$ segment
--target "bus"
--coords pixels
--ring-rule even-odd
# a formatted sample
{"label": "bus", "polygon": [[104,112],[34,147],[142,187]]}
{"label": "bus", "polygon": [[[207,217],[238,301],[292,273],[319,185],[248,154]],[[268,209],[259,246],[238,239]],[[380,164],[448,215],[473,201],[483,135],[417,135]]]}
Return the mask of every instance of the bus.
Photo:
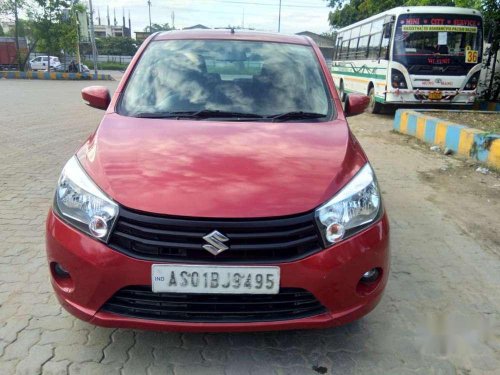
{"label": "bus", "polygon": [[370,96],[369,112],[378,113],[385,105],[408,106],[440,105],[445,106],[471,106],[476,98],[483,51],[483,18],[478,10],[452,7],[430,6],[398,7],[373,16],[338,30],[333,62],[331,66],[331,72],[342,101],[350,91]]}

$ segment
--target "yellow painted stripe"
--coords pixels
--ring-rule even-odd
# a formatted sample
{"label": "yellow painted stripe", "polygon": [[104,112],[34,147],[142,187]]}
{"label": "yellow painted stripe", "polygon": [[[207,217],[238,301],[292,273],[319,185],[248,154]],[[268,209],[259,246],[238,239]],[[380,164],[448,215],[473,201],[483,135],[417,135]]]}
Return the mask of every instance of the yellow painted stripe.
{"label": "yellow painted stripe", "polygon": [[376,82],[376,85],[379,86],[384,86],[385,88],[386,83],[384,82]]}
{"label": "yellow painted stripe", "polygon": [[420,117],[417,117],[416,130],[416,137],[421,140],[424,140],[425,136],[426,122],[426,117],[422,116],[418,116]]}
{"label": "yellow painted stripe", "polygon": [[405,111],[401,115],[400,125],[400,129],[399,131],[404,134],[407,134],[407,130],[408,118],[409,113]]}
{"label": "yellow painted stripe", "polygon": [[438,122],[436,126],[435,144],[439,145],[444,147],[446,143],[446,136],[447,128],[449,124],[448,122]]}
{"label": "yellow painted stripe", "polygon": [[342,78],[345,80],[349,80],[361,82],[368,82],[371,80],[367,79],[360,78],[354,77],[346,77],[348,76]]}
{"label": "yellow painted stripe", "polygon": [[468,157],[471,155],[471,150],[473,146],[474,142],[474,135],[480,133],[484,133],[484,132],[478,129],[468,128],[464,128],[460,130],[460,135],[458,149],[458,154]]}
{"label": "yellow painted stripe", "polygon": [[500,168],[500,139],[496,139],[491,143],[487,162],[491,165],[497,168]]}
{"label": "yellow painted stripe", "polygon": [[496,103],[494,102],[489,102],[487,106],[487,110],[490,111],[495,111],[496,107]]}

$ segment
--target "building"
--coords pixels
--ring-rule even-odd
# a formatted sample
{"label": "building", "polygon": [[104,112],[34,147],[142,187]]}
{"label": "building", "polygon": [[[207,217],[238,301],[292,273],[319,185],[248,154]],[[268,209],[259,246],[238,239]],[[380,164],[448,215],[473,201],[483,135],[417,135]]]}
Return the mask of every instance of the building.
{"label": "building", "polygon": [[335,38],[330,38],[308,31],[304,31],[296,34],[297,35],[302,35],[310,37],[317,44],[321,51],[326,61],[333,61],[335,42]]}
{"label": "building", "polygon": [[196,24],[198,25],[195,25],[183,28],[183,30],[202,29],[210,29],[210,28],[206,26],[201,24]]}
{"label": "building", "polygon": [[98,11],[97,24],[94,25],[94,34],[96,38],[111,37],[131,37],[131,26],[130,11],[128,18],[128,28],[126,25],[125,14],[123,10],[122,25],[118,25],[116,17],[116,13],[113,9],[114,20],[112,25],[110,18],[109,9],[108,5],[107,12],[107,23],[105,24],[101,23],[101,18],[99,10]]}

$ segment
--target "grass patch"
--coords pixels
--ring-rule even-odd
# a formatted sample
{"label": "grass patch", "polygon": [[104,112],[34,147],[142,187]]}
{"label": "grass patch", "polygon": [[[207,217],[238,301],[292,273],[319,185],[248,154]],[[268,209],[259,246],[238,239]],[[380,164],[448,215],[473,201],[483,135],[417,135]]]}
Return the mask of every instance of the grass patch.
{"label": "grass patch", "polygon": [[428,115],[463,125],[466,125],[472,128],[480,129],[481,130],[492,133],[500,133],[500,113],[487,113],[464,111],[462,112],[429,112]]}

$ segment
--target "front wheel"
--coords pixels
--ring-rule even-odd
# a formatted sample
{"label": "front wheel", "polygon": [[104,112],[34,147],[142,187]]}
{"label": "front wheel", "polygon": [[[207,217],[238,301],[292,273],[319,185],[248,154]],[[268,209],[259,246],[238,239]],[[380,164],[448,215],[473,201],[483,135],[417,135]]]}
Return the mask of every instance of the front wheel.
{"label": "front wheel", "polygon": [[372,114],[377,114],[381,112],[382,108],[382,104],[376,101],[375,92],[374,88],[372,87],[371,87],[368,95],[370,99],[370,101],[368,107],[368,112]]}

